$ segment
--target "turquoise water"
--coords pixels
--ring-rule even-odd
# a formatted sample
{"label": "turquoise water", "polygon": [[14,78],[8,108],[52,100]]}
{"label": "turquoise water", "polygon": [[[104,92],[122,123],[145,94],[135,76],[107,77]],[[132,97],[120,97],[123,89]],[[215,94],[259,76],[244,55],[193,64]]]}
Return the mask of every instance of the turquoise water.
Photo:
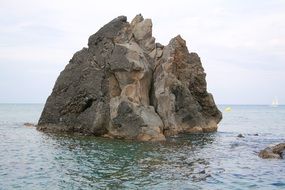
{"label": "turquoise water", "polygon": [[[0,189],[124,189],[285,189],[285,160],[261,160],[256,153],[268,145],[285,141],[285,106],[274,108],[267,106],[231,106],[233,111],[224,113],[224,118],[220,124],[219,131],[213,134],[183,135],[168,139],[165,143],[147,143],[105,139],[96,137],[77,136],[46,134],[39,132],[34,128],[24,127],[22,123],[27,122],[36,123],[40,115],[43,105],[29,104],[0,104]],[[236,138],[239,133],[243,134],[246,138]],[[224,110],[226,106],[220,106],[220,110]]]}

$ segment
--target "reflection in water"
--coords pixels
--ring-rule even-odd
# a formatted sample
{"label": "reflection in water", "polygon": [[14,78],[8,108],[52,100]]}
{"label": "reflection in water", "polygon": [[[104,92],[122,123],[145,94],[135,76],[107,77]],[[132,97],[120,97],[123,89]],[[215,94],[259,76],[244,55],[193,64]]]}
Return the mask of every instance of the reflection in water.
{"label": "reflection in water", "polygon": [[80,187],[86,185],[98,188],[107,186],[110,188],[120,188],[136,186],[145,187],[145,185],[154,185],[161,181],[170,182],[170,181],[185,180],[199,181],[204,180],[210,176],[209,169],[209,162],[203,158],[199,158],[196,152],[202,149],[215,141],[215,134],[185,135],[173,138],[169,138],[167,141],[158,143],[144,142],[136,142],[121,140],[114,140],[95,137],[81,136],[59,135],[52,134],[44,135],[44,141],[49,140],[53,147],[54,153],[54,158],[60,173],[65,173],[64,177],[60,182],[60,186],[65,186],[69,184],[71,187],[75,183]]}
{"label": "reflection in water", "polygon": [[[233,110],[224,114],[219,132],[211,134],[183,135],[168,139],[164,142],[158,143],[117,140],[86,136],[46,134],[38,131],[34,128],[22,127],[23,123],[28,122],[35,123],[43,107],[36,105],[20,105],[16,106],[4,105],[0,109],[0,189],[109,189],[248,189],[285,189],[285,160],[262,160],[257,155],[258,151],[265,148],[270,144],[284,142],[285,107],[280,106],[275,109],[267,106],[232,106]],[[244,134],[245,138],[237,138],[238,133]]]}

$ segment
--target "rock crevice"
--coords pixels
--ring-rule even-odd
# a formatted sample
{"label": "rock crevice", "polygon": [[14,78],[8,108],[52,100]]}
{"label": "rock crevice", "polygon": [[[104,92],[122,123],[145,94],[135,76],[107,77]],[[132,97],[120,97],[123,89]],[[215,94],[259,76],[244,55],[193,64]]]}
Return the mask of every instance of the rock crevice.
{"label": "rock crevice", "polygon": [[212,132],[217,130],[217,125],[222,117],[214,102],[212,95],[207,92],[205,75],[199,56],[195,53],[189,53],[184,39],[180,36],[173,38],[166,47],[156,42],[152,34],[152,21],[144,18],[139,14],[129,24],[125,16],[120,16],[104,26],[96,33],[91,36],[88,41],[88,48],[84,48],[75,54],[58,78],[51,94],[48,98],[38,124],[38,129],[43,131],[58,132],[75,132],[119,138],[147,141],[165,140],[165,136],[181,133]]}

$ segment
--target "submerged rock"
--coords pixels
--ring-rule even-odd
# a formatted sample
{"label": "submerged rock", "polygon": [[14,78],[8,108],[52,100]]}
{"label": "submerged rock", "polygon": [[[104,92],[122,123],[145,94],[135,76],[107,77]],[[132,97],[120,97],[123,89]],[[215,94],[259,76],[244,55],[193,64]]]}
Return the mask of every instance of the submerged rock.
{"label": "submerged rock", "polygon": [[240,134],[236,136],[240,138],[245,138],[244,135]]}
{"label": "submerged rock", "polygon": [[191,133],[212,132],[217,130],[217,125],[222,118],[222,114],[215,105],[212,95],[207,92],[205,75],[199,56],[195,53],[189,53],[185,42],[180,35],[172,39],[166,47],[156,42],[152,34],[152,21],[144,18],[139,14],[129,24],[125,16],[120,16],[104,26],[96,33],[91,36],[88,41],[88,48],[84,48],[76,53],[57,79],[51,95],[47,99],[44,109],[38,123],[38,130],[53,132],[77,132],[101,136],[148,141],[164,140],[166,136],[174,135],[180,133]]}
{"label": "submerged rock", "polygon": [[285,143],[281,143],[279,144],[278,144],[274,146],[265,148],[265,149],[260,151],[259,153],[259,157],[263,158],[264,159],[284,159],[285,149]]}

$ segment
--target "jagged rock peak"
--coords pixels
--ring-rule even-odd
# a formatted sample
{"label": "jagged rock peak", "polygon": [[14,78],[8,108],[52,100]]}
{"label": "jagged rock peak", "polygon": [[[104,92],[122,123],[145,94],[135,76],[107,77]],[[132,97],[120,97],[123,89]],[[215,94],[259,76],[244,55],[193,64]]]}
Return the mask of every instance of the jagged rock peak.
{"label": "jagged rock peak", "polygon": [[222,117],[214,102],[212,95],[207,92],[205,74],[199,56],[195,53],[189,53],[184,39],[179,35],[171,40],[167,46],[155,43],[155,39],[152,35],[152,21],[139,14],[128,24],[126,16],[119,16],[104,26],[97,32],[89,37],[88,48],[84,48],[75,54],[66,67],[60,74],[50,95],[47,100],[43,111],[38,123],[38,129],[43,131],[81,133],[116,138],[133,139],[145,141],[156,141],[165,140],[165,136],[181,133],[212,132],[217,130],[217,125]]}

